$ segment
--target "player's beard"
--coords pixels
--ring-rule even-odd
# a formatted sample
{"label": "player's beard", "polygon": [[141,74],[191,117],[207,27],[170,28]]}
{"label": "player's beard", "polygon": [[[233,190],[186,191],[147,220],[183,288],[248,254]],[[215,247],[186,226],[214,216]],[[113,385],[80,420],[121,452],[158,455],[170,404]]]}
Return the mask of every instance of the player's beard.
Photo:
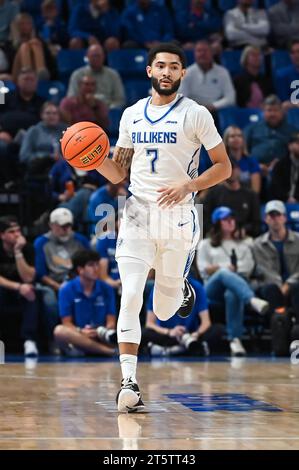
{"label": "player's beard", "polygon": [[181,81],[181,79],[179,79],[176,81],[172,83],[172,87],[168,89],[161,88],[159,82],[157,78],[153,77],[151,77],[151,80],[152,86],[156,92],[160,95],[169,96],[173,94],[179,89]]}

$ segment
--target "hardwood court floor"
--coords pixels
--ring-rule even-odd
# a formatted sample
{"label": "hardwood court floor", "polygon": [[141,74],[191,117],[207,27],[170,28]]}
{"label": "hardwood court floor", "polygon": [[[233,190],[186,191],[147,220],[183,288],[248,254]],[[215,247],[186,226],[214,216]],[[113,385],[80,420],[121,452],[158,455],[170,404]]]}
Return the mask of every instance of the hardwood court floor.
{"label": "hardwood court floor", "polygon": [[144,400],[148,406],[146,413],[135,415],[117,415],[114,399],[119,386],[119,367],[117,362],[70,362],[38,363],[35,369],[26,369],[23,363],[8,363],[0,366],[0,397],[1,409],[0,432],[0,449],[192,449],[299,449],[299,365],[293,365],[287,360],[264,360],[251,358],[232,362],[226,358],[220,362],[156,361],[139,363],[138,377]]}

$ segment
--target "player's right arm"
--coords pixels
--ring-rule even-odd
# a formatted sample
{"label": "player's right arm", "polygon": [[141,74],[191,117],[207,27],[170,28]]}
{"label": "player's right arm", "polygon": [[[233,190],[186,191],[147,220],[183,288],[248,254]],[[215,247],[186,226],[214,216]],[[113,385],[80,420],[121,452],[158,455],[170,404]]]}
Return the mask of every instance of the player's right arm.
{"label": "player's right arm", "polygon": [[130,168],[134,152],[134,148],[127,148],[116,146],[113,155],[112,159],[106,158],[101,165],[97,169],[97,171],[114,184],[116,184],[120,182],[126,178],[128,173],[128,169]]}

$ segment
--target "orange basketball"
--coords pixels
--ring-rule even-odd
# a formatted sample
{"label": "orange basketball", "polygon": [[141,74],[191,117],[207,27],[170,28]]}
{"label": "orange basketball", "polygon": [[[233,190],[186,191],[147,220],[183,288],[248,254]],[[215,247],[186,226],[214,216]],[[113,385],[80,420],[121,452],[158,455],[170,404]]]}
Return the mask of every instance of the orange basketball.
{"label": "orange basketball", "polygon": [[108,137],[104,130],[99,126],[91,122],[79,122],[70,127],[64,132],[60,141],[62,154],[65,160],[72,166],[78,169],[89,171],[98,168],[108,155],[110,149],[110,145]]}

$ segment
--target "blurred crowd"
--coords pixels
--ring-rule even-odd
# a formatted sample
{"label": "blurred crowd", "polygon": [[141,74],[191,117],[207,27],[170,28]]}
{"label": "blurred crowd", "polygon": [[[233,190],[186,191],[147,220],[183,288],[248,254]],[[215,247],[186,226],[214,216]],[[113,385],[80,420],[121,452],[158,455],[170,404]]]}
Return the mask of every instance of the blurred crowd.
{"label": "blurred crowd", "polygon": [[[299,87],[299,0],[293,0],[110,0],[0,0],[0,338],[13,349],[22,343],[25,355],[36,356],[42,351],[73,356],[87,354],[112,355],[116,353],[116,325],[121,288],[115,255],[120,200],[129,196],[128,180],[114,186],[98,173],[75,170],[62,159],[59,140],[66,127],[80,121],[93,121],[107,131],[113,148],[117,135],[119,119],[124,108],[148,94],[150,85],[146,78],[144,58],[148,49],[160,42],[173,41],[185,48],[188,64],[187,72],[179,91],[209,109],[222,136],[233,167],[232,176],[222,184],[198,194],[195,203],[203,205],[203,236],[189,277],[198,296],[192,314],[186,321],[176,316],[166,322],[159,322],[152,311],[153,272],[148,279],[141,316],[143,331],[141,350],[151,356],[182,354],[208,355],[226,351],[240,356],[263,348],[261,338],[268,337],[266,352],[286,355],[293,340],[299,339],[299,99],[296,91]],[[96,210],[103,203],[114,208],[113,224],[101,223],[104,217]],[[211,166],[207,152],[202,148],[199,173]]]}

